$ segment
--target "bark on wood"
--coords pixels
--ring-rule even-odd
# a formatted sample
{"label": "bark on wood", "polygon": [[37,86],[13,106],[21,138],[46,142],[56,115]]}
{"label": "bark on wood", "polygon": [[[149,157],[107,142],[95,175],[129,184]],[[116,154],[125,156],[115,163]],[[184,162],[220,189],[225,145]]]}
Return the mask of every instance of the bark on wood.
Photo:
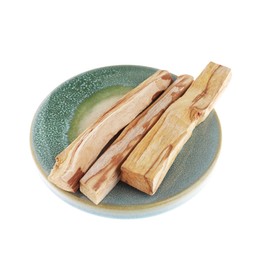
{"label": "bark on wood", "polygon": [[120,167],[123,162],[136,145],[156,122],[169,105],[182,96],[191,84],[194,79],[188,75],[184,75],[177,78],[165,92],[150,106],[144,111],[127,126],[120,135],[113,143],[91,167],[80,181],[80,191],[96,204],[97,204],[113,189],[120,179]]}
{"label": "bark on wood", "polygon": [[79,181],[91,165],[96,159],[102,149],[114,135],[128,124],[156,98],[163,91],[169,86],[172,80],[171,75],[166,71],[158,71],[147,79],[137,87],[132,90],[121,99],[110,109],[105,113],[93,124],[89,127],[64,150],[56,157],[56,162],[48,178],[53,183],[57,186],[67,191],[74,192],[79,188]]}
{"label": "bark on wood", "polygon": [[190,137],[194,128],[206,118],[212,109],[215,102],[220,93],[227,84],[231,75],[230,69],[220,65],[211,62],[194,82],[184,95],[169,107],[143,139],[138,144],[121,167],[122,173],[121,180],[146,193],[151,195],[155,193],[182,147]]}

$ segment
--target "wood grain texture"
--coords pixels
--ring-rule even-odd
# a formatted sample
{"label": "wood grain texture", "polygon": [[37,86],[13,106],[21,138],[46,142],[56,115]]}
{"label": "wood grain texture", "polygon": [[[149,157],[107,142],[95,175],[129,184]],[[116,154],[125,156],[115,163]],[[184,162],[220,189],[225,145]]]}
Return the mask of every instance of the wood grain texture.
{"label": "wood grain texture", "polygon": [[169,86],[172,80],[171,75],[166,71],[158,71],[138,86],[129,92],[122,98],[110,109],[106,112],[94,123],[81,134],[65,149],[56,157],[56,162],[48,178],[53,183],[57,186],[67,191],[74,192],[79,188],[79,181],[91,165],[96,159],[100,152],[109,141],[113,137],[123,128],[128,124],[154,100],[163,91]]}
{"label": "wood grain texture", "polygon": [[232,72],[229,68],[210,62],[182,97],[175,102],[169,107],[143,139],[138,144],[121,167],[122,173],[121,180],[138,189],[146,193],[151,195],[155,193],[164,178],[179,152],[192,134],[194,128],[206,118],[211,111],[218,96],[228,83]]}
{"label": "wood grain texture", "polygon": [[120,179],[120,167],[123,162],[136,145],[156,122],[169,105],[171,104],[184,94],[193,81],[192,77],[188,75],[182,75],[177,78],[157,100],[144,111],[127,126],[120,135],[113,143],[89,169],[80,181],[80,191],[96,204],[100,203],[109,192],[113,189]]}

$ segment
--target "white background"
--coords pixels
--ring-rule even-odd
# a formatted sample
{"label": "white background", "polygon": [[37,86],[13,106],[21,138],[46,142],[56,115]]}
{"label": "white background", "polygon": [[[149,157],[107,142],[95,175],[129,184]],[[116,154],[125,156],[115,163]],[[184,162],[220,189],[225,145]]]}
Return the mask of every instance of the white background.
{"label": "white background", "polygon": [[[260,133],[259,122],[259,27],[260,23],[258,1],[184,1],[141,1],[29,1],[0,1],[0,89],[1,137],[0,240],[0,259],[161,259],[260,259],[260,200],[259,139]],[[150,218],[126,220],[105,218],[89,214],[67,204],[54,195],[43,182],[30,153],[29,140],[30,125],[34,114],[41,101],[57,86],[72,76],[91,69],[109,65],[128,64],[149,66],[168,70],[176,74],[188,73],[196,77],[210,60],[232,68],[233,77],[228,87],[216,104],[216,109],[222,125],[223,139],[220,157],[205,187],[192,199],[174,210]]]}

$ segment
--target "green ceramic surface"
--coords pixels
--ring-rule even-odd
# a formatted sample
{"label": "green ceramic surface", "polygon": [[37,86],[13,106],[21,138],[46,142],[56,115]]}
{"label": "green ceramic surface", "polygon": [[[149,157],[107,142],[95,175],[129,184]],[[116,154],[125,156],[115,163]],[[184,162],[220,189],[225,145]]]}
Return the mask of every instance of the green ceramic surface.
{"label": "green ceramic surface", "polygon": [[38,109],[33,120],[31,130],[31,147],[34,158],[46,182],[51,189],[64,200],[81,209],[94,214],[110,217],[127,218],[145,217],[161,213],[171,209],[184,201],[196,192],[207,177],[216,160],[220,149],[221,139],[221,130],[219,121],[216,112],[212,111],[208,118],[195,129],[192,136],[180,152],[155,195],[151,196],[145,194],[123,183],[119,183],[99,205],[95,205],[79,192],[74,194],[63,191],[47,181],[47,177],[55,161],[55,156],[65,148],[73,137],[73,132],[80,116],[88,112],[85,104],[98,102],[103,99],[109,92],[109,87],[111,90],[111,96],[117,89],[120,93],[125,86],[128,89],[136,86],[156,71],[156,69],[147,67],[126,65],[124,66],[113,66],[96,69],[81,74],[68,80],[55,89],[42,103]]}

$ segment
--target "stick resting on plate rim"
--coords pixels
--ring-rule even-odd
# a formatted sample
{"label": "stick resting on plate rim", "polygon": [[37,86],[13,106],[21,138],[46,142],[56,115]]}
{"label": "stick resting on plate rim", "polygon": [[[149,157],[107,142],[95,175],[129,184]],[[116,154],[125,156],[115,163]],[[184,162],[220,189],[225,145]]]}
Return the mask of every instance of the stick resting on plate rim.
{"label": "stick resting on plate rim", "polygon": [[227,85],[231,76],[231,71],[229,68],[210,62],[182,97],[172,104],[165,112],[142,140],[138,144],[121,167],[122,173],[121,180],[138,189],[150,195],[154,194],[157,190],[182,147],[187,142],[196,126],[206,119],[208,115],[212,110],[215,102],[221,92]]}

